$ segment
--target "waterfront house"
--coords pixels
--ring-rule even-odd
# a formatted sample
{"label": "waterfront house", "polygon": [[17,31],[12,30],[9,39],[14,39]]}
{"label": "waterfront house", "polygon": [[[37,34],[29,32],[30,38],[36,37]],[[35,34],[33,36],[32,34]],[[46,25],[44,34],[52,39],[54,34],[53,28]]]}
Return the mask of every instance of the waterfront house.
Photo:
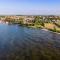
{"label": "waterfront house", "polygon": [[34,22],[34,17],[32,16],[25,16],[24,20],[24,24],[32,24],[33,20]]}

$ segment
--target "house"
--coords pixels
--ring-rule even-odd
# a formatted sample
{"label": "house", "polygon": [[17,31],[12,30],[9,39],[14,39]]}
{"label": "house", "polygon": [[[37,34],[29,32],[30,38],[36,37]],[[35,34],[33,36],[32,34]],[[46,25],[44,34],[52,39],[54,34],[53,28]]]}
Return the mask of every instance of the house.
{"label": "house", "polygon": [[24,24],[30,24],[34,21],[34,17],[32,16],[25,16],[24,21],[23,20]]}

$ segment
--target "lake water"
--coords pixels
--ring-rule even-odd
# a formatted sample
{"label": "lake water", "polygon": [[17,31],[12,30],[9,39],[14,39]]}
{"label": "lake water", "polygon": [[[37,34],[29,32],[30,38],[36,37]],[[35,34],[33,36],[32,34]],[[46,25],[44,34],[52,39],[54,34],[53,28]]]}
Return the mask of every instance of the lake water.
{"label": "lake water", "polygon": [[[52,56],[56,56],[56,60],[57,59],[59,58],[60,60],[59,56],[60,58],[60,34],[53,33],[47,30],[43,29],[35,29],[24,27],[18,25],[14,25],[0,24],[0,60],[32,60],[33,57],[33,60],[39,60],[40,56],[40,53],[44,54],[45,50],[46,52],[50,57],[50,55],[55,54]],[[51,54],[50,53],[51,51]]]}

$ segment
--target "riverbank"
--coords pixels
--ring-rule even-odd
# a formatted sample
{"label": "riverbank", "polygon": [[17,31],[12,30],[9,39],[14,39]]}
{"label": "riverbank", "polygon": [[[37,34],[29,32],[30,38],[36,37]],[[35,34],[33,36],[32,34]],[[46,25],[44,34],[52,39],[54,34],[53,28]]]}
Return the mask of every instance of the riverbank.
{"label": "riverbank", "polygon": [[59,33],[60,35],[60,28],[55,25],[52,23],[45,23],[44,26],[40,25],[32,25],[34,26],[30,25],[26,25],[26,27],[31,28],[38,29],[36,28],[46,29],[55,33]]}
{"label": "riverbank", "polygon": [[44,23],[44,26],[43,26],[39,24],[40,25],[34,24],[25,24],[13,23],[6,22],[0,21],[0,23],[4,24],[2,23],[10,25],[13,24],[18,24],[20,26],[31,28],[35,29],[39,28],[40,29],[46,29],[55,33],[56,33],[60,34],[60,28],[55,25],[56,24],[50,23]]}

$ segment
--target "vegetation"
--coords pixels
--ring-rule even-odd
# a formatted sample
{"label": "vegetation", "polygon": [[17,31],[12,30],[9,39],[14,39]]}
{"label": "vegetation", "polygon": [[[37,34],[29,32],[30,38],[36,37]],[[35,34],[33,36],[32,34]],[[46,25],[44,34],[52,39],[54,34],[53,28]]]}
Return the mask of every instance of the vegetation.
{"label": "vegetation", "polygon": [[60,22],[56,22],[58,23],[53,23],[60,28]]}
{"label": "vegetation", "polygon": [[23,20],[23,18],[19,18],[19,20],[17,21],[21,26],[23,23],[24,18]]}
{"label": "vegetation", "polygon": [[34,21],[35,25],[39,25],[44,26],[44,22],[43,19],[38,16],[35,16],[35,17]]}
{"label": "vegetation", "polygon": [[[58,18],[51,17],[53,18],[47,17],[44,19],[42,15],[41,17],[39,16],[35,16],[33,17],[34,19],[35,20],[31,21],[28,19],[27,23],[24,24],[24,18],[20,17],[19,19],[10,18],[8,17],[4,20],[7,21],[10,23],[22,25],[27,27],[34,28],[48,28],[46,29],[50,30],[54,32],[60,32],[60,22],[59,21],[57,22],[56,23],[57,19]],[[58,19],[60,20],[59,17]],[[3,17],[4,17],[4,16],[3,15]]]}

